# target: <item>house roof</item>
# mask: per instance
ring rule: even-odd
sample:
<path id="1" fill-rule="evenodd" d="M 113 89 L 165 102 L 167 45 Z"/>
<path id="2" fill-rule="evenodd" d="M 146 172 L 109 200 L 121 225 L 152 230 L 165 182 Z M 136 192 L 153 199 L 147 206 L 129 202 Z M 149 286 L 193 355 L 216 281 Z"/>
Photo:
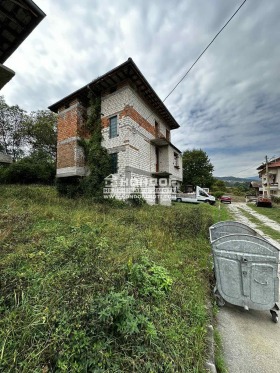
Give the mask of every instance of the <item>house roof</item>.
<path id="1" fill-rule="evenodd" d="M 280 157 L 278 158 L 273 160 L 268 163 L 268 167 L 271 168 L 275 168 L 280 167 Z M 256 169 L 259 170 L 263 170 L 266 166 L 267 165 L 263 164 L 261 165 Z"/>
<path id="2" fill-rule="evenodd" d="M 3 163 L 12 163 L 12 157 L 4 153 L 0 152 L 0 164 Z"/>
<path id="3" fill-rule="evenodd" d="M 89 90 L 93 91 L 97 94 L 99 94 L 103 91 L 112 88 L 125 81 L 130 81 L 137 91 L 138 94 L 147 102 L 151 105 L 158 114 L 172 129 L 177 129 L 179 125 L 161 100 L 146 79 L 134 62 L 131 57 L 128 60 L 105 74 L 92 81 L 88 84 L 57 102 L 48 108 L 56 113 L 60 107 L 69 105 L 70 102 L 77 98 L 87 103 Z"/>
<path id="4" fill-rule="evenodd" d="M 0 63 L 2 64 L 6 61 L 25 39 L 41 21 L 45 17 L 45 13 L 31 0 L 1 0 L 0 3 Z"/>

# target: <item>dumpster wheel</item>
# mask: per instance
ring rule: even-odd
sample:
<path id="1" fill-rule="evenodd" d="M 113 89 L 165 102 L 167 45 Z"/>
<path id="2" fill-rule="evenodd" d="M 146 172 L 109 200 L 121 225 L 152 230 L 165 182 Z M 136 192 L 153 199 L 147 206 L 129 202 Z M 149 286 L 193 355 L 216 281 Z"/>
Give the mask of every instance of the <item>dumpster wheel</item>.
<path id="1" fill-rule="evenodd" d="M 270 310 L 271 316 L 272 316 L 272 320 L 274 323 L 278 323 L 278 315 L 276 311 L 274 310 Z"/>
<path id="2" fill-rule="evenodd" d="M 219 307 L 223 307 L 225 305 L 225 301 L 221 295 L 215 285 L 214 291 L 214 295 L 216 302 Z"/>

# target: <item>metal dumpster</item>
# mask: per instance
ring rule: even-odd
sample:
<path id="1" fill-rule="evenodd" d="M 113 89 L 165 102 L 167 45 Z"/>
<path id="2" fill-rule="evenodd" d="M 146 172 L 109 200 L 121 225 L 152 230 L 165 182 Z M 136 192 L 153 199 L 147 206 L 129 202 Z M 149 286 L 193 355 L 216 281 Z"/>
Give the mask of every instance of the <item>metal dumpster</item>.
<path id="1" fill-rule="evenodd" d="M 218 230 L 210 229 L 213 256 L 216 281 L 214 292 L 218 305 L 223 306 L 226 301 L 234 305 L 242 306 L 247 310 L 251 309 L 260 310 L 270 310 L 274 322 L 278 322 L 278 316 L 277 312 L 279 309 L 277 303 L 279 299 L 279 280 L 278 275 L 279 253 L 279 249 L 268 241 L 256 235 L 242 234 L 238 233 L 225 235 L 213 240 Z"/>
<path id="2" fill-rule="evenodd" d="M 258 233 L 255 230 L 244 224 L 236 221 L 224 221 L 216 223 L 209 228 L 210 237 L 210 241 L 211 243 L 218 238 L 230 234 L 246 234 L 260 237 Z"/>

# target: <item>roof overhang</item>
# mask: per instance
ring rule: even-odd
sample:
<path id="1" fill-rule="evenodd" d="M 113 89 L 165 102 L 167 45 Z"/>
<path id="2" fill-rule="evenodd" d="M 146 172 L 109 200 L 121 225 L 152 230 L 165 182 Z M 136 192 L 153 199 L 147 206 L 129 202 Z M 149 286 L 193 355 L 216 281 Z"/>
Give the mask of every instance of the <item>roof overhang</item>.
<path id="1" fill-rule="evenodd" d="M 45 13 L 31 0 L 1 0 L 0 3 L 0 63 L 4 63 L 42 20 L 45 16 Z"/>
<path id="2" fill-rule="evenodd" d="M 5 66 L 0 63 L 0 90 L 14 77 L 15 73 L 14 71 Z"/>
<path id="3" fill-rule="evenodd" d="M 145 101 L 170 127 L 171 129 L 175 129 L 179 127 L 179 125 L 161 100 L 143 75 L 132 59 L 130 57 L 127 61 L 113 69 L 107 73 L 99 77 L 83 87 L 50 106 L 48 108 L 56 113 L 62 106 L 68 106 L 73 100 L 78 99 L 87 105 L 89 93 L 91 91 L 98 95 L 113 88 L 126 81 L 130 84 Z"/>

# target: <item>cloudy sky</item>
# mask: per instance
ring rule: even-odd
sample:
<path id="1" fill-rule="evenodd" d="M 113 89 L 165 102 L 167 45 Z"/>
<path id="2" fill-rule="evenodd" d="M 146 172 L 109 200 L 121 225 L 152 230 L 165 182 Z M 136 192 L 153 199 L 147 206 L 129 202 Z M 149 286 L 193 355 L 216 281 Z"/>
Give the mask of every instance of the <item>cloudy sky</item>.
<path id="1" fill-rule="evenodd" d="M 240 0 L 78 0 L 35 0 L 35 3 L 48 15 L 5 63 L 10 68 L 16 71 L 16 76 L 1 91 L 9 105 L 16 104 L 28 111 L 44 109 L 50 105 L 131 57 L 158 94 L 160 98 L 164 99 L 219 30 L 243 1 Z M 280 7 L 279 0 L 248 0 L 184 80 L 166 101 L 166 105 L 180 125 L 180 129 L 173 131 L 172 142 L 183 151 L 189 149 L 200 148 L 206 151 L 215 168 L 214 175 L 243 177 L 257 175 L 256 168 L 264 159 L 265 155 L 269 157 L 280 156 L 279 130 L 280 126 Z"/>

